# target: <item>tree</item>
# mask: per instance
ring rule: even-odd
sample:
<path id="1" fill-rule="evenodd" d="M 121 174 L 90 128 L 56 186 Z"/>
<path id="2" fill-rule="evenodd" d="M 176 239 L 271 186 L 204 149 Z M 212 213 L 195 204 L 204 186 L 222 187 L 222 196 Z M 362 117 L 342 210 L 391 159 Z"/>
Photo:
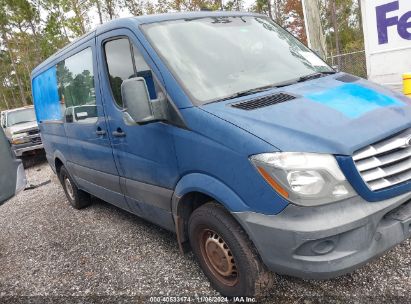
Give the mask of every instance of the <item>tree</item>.
<path id="1" fill-rule="evenodd" d="M 67 18 L 67 25 L 70 30 L 77 36 L 85 34 L 88 29 L 87 27 L 89 20 L 87 13 L 94 3 L 90 1 L 86 0 L 62 0 L 64 10 L 66 13 L 70 11 L 74 13 L 74 17 Z"/>
<path id="2" fill-rule="evenodd" d="M 261 14 L 265 14 L 268 15 L 268 2 L 265 0 L 256 0 L 254 4 L 251 9 L 253 11 Z"/>
<path id="3" fill-rule="evenodd" d="M 100 24 L 103 24 L 103 14 L 101 6 L 101 4 L 100 0 L 94 0 L 94 3 L 96 6 L 99 17 L 99 20 Z"/>
<path id="4" fill-rule="evenodd" d="M 270 0 L 256 0 L 255 5 L 250 9 L 259 13 L 265 14 L 271 17 L 277 23 L 285 28 L 302 41 L 306 44 L 306 38 L 304 22 L 304 17 L 302 5 L 300 0 L 273 0 L 272 5 Z"/>
<path id="5" fill-rule="evenodd" d="M 109 19 L 110 20 L 114 19 L 116 16 L 117 2 L 113 0 L 103 0 L 103 12 L 104 12 L 108 15 Z"/>
<path id="6" fill-rule="evenodd" d="M 271 0 L 267 0 L 267 5 L 268 15 L 271 19 L 273 18 L 272 13 L 272 11 Z"/>
<path id="7" fill-rule="evenodd" d="M 322 22 L 327 40 L 327 48 L 334 54 L 344 52 L 350 52 L 364 49 L 364 41 L 362 27 L 360 18 L 361 14 L 360 8 L 358 0 L 333 0 L 331 1 L 321 0 Z M 338 42 L 338 48 L 337 45 L 337 40 Z"/>
<path id="8" fill-rule="evenodd" d="M 27 102 L 25 94 L 25 89 L 18 66 L 18 59 L 14 52 L 9 36 L 12 31 L 12 24 L 9 20 L 13 20 L 14 7 L 10 6 L 11 2 L 4 0 L 0 0 L 0 6 L 3 8 L 0 12 L 0 34 L 2 42 L 2 46 L 7 50 L 7 54 L 9 59 L 12 66 L 12 72 L 15 79 L 18 87 L 20 100 L 23 105 L 27 105 Z"/>
<path id="9" fill-rule="evenodd" d="M 124 0 L 124 6 L 132 15 L 136 16 L 143 15 L 144 11 L 144 4 L 142 1 L 138 0 Z"/>
<path id="10" fill-rule="evenodd" d="M 287 18 L 282 20 L 282 25 L 288 29 L 291 33 L 304 43 L 307 44 L 307 38 L 305 29 L 304 18 L 304 14 L 301 0 L 289 0 L 284 2 L 283 1 L 284 8 L 283 6 L 282 12 L 283 16 L 287 16 Z"/>
<path id="11" fill-rule="evenodd" d="M 228 1 L 224 3 L 223 8 L 224 10 L 229 11 L 241 11 L 243 7 L 243 1 L 241 0 L 231 0 L 233 1 Z"/>

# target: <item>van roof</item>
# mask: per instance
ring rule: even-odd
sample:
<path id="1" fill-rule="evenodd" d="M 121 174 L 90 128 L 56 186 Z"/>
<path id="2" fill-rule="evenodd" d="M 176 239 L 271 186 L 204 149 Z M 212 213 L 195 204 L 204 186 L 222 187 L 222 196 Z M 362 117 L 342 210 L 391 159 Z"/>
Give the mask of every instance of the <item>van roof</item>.
<path id="1" fill-rule="evenodd" d="M 264 15 L 248 12 L 228 11 L 201 11 L 197 12 L 186 12 L 180 13 L 182 12 L 168 13 L 163 14 L 145 15 L 141 16 L 133 17 L 135 19 L 141 24 L 157 22 L 173 20 L 184 19 L 192 19 L 210 17 L 234 16 L 262 16 L 267 17 Z"/>
<path id="2" fill-rule="evenodd" d="M 143 24 L 174 20 L 183 19 L 193 19 L 209 17 L 238 16 L 267 16 L 259 14 L 244 12 L 211 11 L 201 11 L 199 12 L 188 12 L 180 13 L 182 12 L 148 15 L 115 19 L 98 26 L 90 32 L 76 39 L 55 53 L 35 68 L 32 72 L 31 77 L 33 78 L 46 69 L 50 67 L 51 63 L 57 60 L 59 57 L 85 42 L 100 34 L 117 28 L 137 26 Z"/>

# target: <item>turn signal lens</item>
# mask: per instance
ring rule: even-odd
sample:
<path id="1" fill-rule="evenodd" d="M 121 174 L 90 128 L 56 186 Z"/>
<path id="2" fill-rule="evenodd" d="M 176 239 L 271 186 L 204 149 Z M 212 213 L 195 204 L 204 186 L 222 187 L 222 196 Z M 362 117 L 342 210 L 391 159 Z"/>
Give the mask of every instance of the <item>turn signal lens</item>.
<path id="1" fill-rule="evenodd" d="M 265 180 L 281 195 L 286 198 L 290 197 L 289 196 L 288 192 L 277 183 L 269 174 L 265 169 L 261 167 L 257 167 L 258 170 Z"/>

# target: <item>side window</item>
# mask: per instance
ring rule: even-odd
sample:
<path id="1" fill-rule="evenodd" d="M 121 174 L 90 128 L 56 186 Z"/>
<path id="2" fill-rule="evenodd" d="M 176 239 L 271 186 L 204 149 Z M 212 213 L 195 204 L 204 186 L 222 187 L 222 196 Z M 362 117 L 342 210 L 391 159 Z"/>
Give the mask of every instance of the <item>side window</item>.
<path id="1" fill-rule="evenodd" d="M 121 85 L 124 80 L 131 78 L 135 76 L 132 59 L 130 44 L 128 38 L 121 38 L 119 39 L 111 40 L 105 43 L 104 47 L 105 49 L 106 61 L 109 74 L 110 85 L 112 90 L 113 96 L 118 106 L 123 107 L 123 104 L 121 96 Z"/>
<path id="2" fill-rule="evenodd" d="M 145 79 L 150 97 L 150 99 L 156 99 L 158 94 L 160 90 L 156 81 L 154 80 L 152 71 L 151 70 L 145 61 L 142 55 L 137 48 L 133 44 L 133 53 L 137 77 L 142 77 Z"/>
<path id="3" fill-rule="evenodd" d="M 121 94 L 121 85 L 124 80 L 135 77 L 142 77 L 145 79 L 149 93 L 151 99 L 156 99 L 161 91 L 156 81 L 150 68 L 144 59 L 142 55 L 135 46 L 130 43 L 128 38 L 118 38 L 120 39 L 111 40 L 105 43 L 104 46 L 110 83 L 114 99 L 119 106 L 123 108 L 123 104 Z"/>
<path id="4" fill-rule="evenodd" d="M 66 117 L 66 122 L 89 123 L 93 123 L 97 121 L 97 112 L 95 90 L 94 82 L 93 63 L 92 52 L 91 48 L 87 48 L 72 56 L 62 61 L 57 64 L 57 74 L 58 94 L 60 102 Z"/>

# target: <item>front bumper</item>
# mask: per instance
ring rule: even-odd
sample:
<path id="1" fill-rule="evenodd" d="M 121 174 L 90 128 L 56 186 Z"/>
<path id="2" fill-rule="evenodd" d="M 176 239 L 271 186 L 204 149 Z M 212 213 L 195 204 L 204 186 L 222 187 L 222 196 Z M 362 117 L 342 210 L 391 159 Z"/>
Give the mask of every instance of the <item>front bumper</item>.
<path id="1" fill-rule="evenodd" d="M 29 143 L 25 144 L 17 145 L 12 145 L 12 149 L 16 156 L 17 157 L 21 157 L 25 151 L 26 152 L 42 149 L 44 148 L 42 143 L 38 144 Z"/>
<path id="2" fill-rule="evenodd" d="M 237 212 L 233 213 L 247 232 L 254 243 L 263 261 L 270 270 L 279 274 L 285 274 L 308 279 L 327 279 L 348 273 L 411 236 L 411 193 L 407 193 L 400 196 L 379 202 L 367 202 L 358 196 L 338 203 L 314 207 L 301 207 L 290 204 L 284 211 L 277 215 L 266 215 L 250 212 Z"/>

